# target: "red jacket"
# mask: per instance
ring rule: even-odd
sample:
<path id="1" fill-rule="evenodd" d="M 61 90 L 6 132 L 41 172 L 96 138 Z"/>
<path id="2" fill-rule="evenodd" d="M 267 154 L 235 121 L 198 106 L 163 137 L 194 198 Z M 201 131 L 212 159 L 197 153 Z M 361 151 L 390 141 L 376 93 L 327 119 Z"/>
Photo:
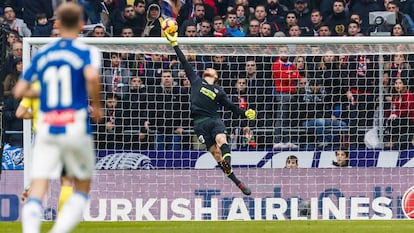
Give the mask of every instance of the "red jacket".
<path id="1" fill-rule="evenodd" d="M 278 59 L 273 63 L 272 68 L 273 76 L 275 83 L 275 88 L 277 92 L 288 93 L 294 93 L 296 92 L 296 88 L 295 81 L 301 77 L 297 69 L 294 64 L 289 61 L 285 62 L 284 62 L 279 59 Z"/>
<path id="2" fill-rule="evenodd" d="M 395 114 L 399 117 L 407 117 L 412 121 L 414 121 L 414 94 L 408 90 L 404 93 L 401 93 L 401 95 L 396 95 L 393 99 L 393 108 L 391 113 Z"/>

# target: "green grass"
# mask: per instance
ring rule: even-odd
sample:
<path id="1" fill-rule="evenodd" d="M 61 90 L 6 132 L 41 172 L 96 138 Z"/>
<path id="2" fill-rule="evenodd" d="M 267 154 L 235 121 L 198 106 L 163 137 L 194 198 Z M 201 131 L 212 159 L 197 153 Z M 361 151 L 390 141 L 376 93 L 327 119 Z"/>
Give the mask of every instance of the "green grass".
<path id="1" fill-rule="evenodd" d="M 73 233 L 173 233 L 261 233 L 272 233 L 276 232 L 289 233 L 374 233 L 411 232 L 414 228 L 414 222 L 407 220 L 385 220 L 355 221 L 345 220 L 341 221 L 331 220 L 323 221 L 190 221 L 180 221 L 164 222 L 160 221 L 134 222 L 83 222 L 75 229 Z M 21 222 L 0 222 L 0 232 L 5 233 L 12 233 L 21 232 Z M 42 233 L 46 233 L 51 227 L 54 222 L 44 222 L 42 226 Z"/>

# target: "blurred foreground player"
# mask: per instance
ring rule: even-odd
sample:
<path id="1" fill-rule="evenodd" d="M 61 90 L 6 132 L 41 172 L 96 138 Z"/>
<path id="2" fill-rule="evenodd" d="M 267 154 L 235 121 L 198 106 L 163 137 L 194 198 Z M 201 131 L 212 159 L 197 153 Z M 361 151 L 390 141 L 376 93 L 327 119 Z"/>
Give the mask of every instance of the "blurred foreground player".
<path id="1" fill-rule="evenodd" d="M 101 64 L 101 54 L 97 48 L 82 43 L 76 40 L 79 33 L 82 29 L 83 21 L 82 17 L 83 11 L 80 6 L 71 2 L 61 4 L 57 11 L 57 24 L 61 31 L 62 38 L 40 49 L 25 72 L 23 78 L 18 81 L 14 90 L 14 98 L 29 97 L 40 97 L 40 109 L 38 115 L 37 133 L 33 150 L 33 157 L 30 174 L 31 185 L 28 199 L 22 210 L 23 233 L 39 233 L 42 214 L 42 201 L 48 189 L 49 179 L 58 179 L 64 166 L 68 176 L 74 178 L 75 190 L 73 194 L 63 206 L 59 217 L 50 232 L 55 233 L 64 233 L 69 232 L 81 221 L 84 209 L 87 204 L 91 178 L 94 170 L 95 157 L 89 120 L 88 105 L 88 93 L 91 100 L 92 118 L 96 121 L 100 120 L 103 115 L 100 102 L 100 78 L 99 71 Z M 40 96 L 38 91 L 31 89 L 29 84 L 39 79 L 41 86 Z"/>
<path id="2" fill-rule="evenodd" d="M 256 112 L 252 109 L 244 110 L 238 107 L 228 99 L 225 92 L 220 87 L 215 84 L 218 78 L 217 71 L 209 67 L 205 70 L 201 78 L 195 73 L 192 67 L 188 62 L 179 47 L 177 41 L 178 33 L 171 34 L 165 33 L 165 36 L 173 47 L 180 61 L 183 65 L 187 76 L 191 83 L 191 115 L 194 121 L 194 130 L 198 137 L 200 142 L 205 144 L 208 149 L 223 171 L 237 186 L 245 195 L 251 195 L 251 190 L 236 177 L 231 166 L 231 149 L 227 141 L 227 134 L 225 126 L 216 110 L 219 104 L 230 110 L 235 114 L 245 117 L 250 120 L 254 120 L 256 116 Z"/>
<path id="3" fill-rule="evenodd" d="M 18 107 L 16 111 L 16 117 L 23 119 L 32 119 L 32 132 L 35 133 L 37 129 L 36 125 L 37 121 L 37 117 L 40 103 L 38 98 L 30 98 L 24 97 L 20 102 Z M 61 187 L 58 204 L 58 211 L 59 213 L 63 205 L 66 201 L 73 193 L 72 179 L 66 176 L 66 172 L 64 168 L 62 171 L 60 182 L 61 180 Z M 30 186 L 24 188 L 24 190 L 21 195 L 21 201 L 24 203 L 28 196 L 30 190 Z M 32 84 L 31 89 L 40 91 L 40 85 L 38 81 L 37 81 Z M 26 163 L 29 167 L 30 162 Z"/>

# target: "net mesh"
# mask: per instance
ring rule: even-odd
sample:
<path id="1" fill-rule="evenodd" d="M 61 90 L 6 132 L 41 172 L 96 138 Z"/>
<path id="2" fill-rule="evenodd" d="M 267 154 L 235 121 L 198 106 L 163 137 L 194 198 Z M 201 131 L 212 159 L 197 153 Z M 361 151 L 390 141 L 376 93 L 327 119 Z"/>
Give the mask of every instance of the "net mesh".
<path id="1" fill-rule="evenodd" d="M 414 99 L 409 96 L 414 83 L 411 79 L 413 63 L 412 44 L 406 38 L 381 43 L 375 38 L 345 41 L 341 38 L 330 38 L 325 41 L 289 38 L 292 42 L 282 39 L 270 42 L 259 39 L 250 43 L 224 39 L 210 39 L 199 42 L 180 41 L 180 46 L 197 73 L 201 74 L 205 68 L 214 67 L 220 75 L 219 83 L 232 101 L 242 108 L 257 109 L 257 119 L 251 122 L 237 118 L 220 106 L 218 108 L 227 127 L 232 151 L 232 164 L 238 177 L 250 187 L 254 196 L 239 198 L 242 194 L 222 173 L 214 160 L 194 134 L 190 114 L 189 86 L 181 65 L 176 59 L 173 49 L 161 38 L 150 42 L 146 40 L 112 38 L 118 40 L 85 40 L 91 44 L 98 46 L 103 53 L 102 84 L 102 100 L 105 106 L 105 120 L 93 126 L 97 152 L 96 175 L 91 191 L 91 205 L 84 217 L 88 220 L 136 220 L 297 219 L 374 219 L 405 218 L 404 211 L 410 211 L 412 207 L 402 196 L 409 187 L 412 171 L 401 167 L 413 167 L 411 119 Z M 44 42 L 31 41 L 28 47 L 26 42 L 25 62 L 30 62 L 30 58 Z M 55 206 L 59 185 L 53 182 L 47 206 Z M 287 167 L 295 167 L 295 160 L 300 169 L 276 169 Z M 334 167 L 354 167 L 351 169 L 337 169 Z M 30 137 L 30 131 L 25 130 L 25 137 Z"/>
<path id="2" fill-rule="evenodd" d="M 229 98 L 242 108 L 251 108 L 257 110 L 257 119 L 252 122 L 236 118 L 233 114 L 218 106 L 228 130 L 232 150 L 268 150 L 272 149 L 318 151 L 324 150 L 355 149 L 364 150 L 368 148 L 387 149 L 406 149 L 411 147 L 411 103 L 405 93 L 396 87 L 397 79 L 404 83 L 403 87 L 410 91 L 413 83 L 410 79 L 413 57 L 411 53 L 413 45 L 409 43 L 353 43 L 349 42 L 335 44 L 334 38 L 327 43 L 302 40 L 294 43 L 270 43 L 232 44 L 213 39 L 210 43 L 180 43 L 181 48 L 199 75 L 206 68 L 214 68 L 218 71 L 220 84 L 227 93 Z M 102 85 L 102 100 L 105 104 L 105 120 L 94 125 L 97 148 L 104 151 L 131 150 L 148 150 L 181 152 L 189 150 L 204 150 L 193 131 L 190 115 L 190 88 L 181 65 L 177 60 L 174 51 L 163 39 L 161 43 L 150 43 L 138 40 L 119 39 L 118 44 L 92 41 L 103 52 Z M 43 43 L 31 43 L 31 50 L 36 51 Z"/>

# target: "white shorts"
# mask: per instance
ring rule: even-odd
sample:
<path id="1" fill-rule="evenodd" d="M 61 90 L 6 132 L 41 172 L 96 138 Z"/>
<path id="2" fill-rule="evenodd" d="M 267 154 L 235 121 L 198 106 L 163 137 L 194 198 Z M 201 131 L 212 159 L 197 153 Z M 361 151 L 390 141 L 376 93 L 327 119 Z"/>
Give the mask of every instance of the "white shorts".
<path id="1" fill-rule="evenodd" d="M 51 135 L 52 134 L 44 135 L 37 134 L 33 150 L 33 157 L 31 167 L 30 176 L 31 178 L 50 179 L 58 179 L 61 175 L 63 166 L 65 167 L 66 173 L 68 176 L 76 178 L 80 180 L 86 180 L 91 178 L 93 174 L 95 165 L 95 156 L 92 136 L 87 134 L 69 135 L 65 134 Z"/>

